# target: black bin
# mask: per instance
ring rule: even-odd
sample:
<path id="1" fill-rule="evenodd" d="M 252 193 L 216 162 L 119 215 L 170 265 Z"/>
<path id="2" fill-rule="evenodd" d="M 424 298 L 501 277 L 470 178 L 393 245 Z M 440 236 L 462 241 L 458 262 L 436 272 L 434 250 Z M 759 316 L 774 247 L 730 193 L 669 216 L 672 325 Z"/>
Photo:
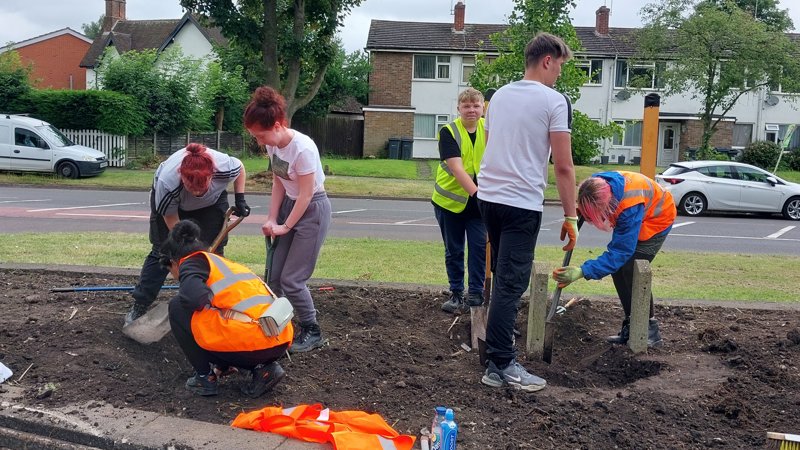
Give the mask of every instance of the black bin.
<path id="1" fill-rule="evenodd" d="M 388 159 L 400 159 L 400 155 L 401 139 L 399 138 L 390 138 L 388 141 Z"/>
<path id="2" fill-rule="evenodd" d="M 406 160 L 411 160 L 413 153 L 413 138 L 403 137 L 405 138 L 401 138 L 401 159 Z"/>

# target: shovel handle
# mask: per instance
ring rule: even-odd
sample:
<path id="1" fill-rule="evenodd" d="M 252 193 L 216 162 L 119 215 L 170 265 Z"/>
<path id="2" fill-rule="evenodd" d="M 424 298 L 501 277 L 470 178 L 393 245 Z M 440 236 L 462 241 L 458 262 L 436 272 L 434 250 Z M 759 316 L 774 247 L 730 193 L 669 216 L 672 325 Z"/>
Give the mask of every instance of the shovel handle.
<path id="1" fill-rule="evenodd" d="M 240 216 L 234 221 L 229 223 L 230 218 L 235 209 L 234 207 L 229 207 L 225 214 L 224 219 L 223 226 L 219 233 L 211 245 L 209 249 L 211 253 L 215 252 L 222 241 L 228 234 L 232 230 L 240 223 L 243 221 L 244 217 Z"/>
<path id="2" fill-rule="evenodd" d="M 553 295 L 552 299 L 546 320 L 549 321 L 555 315 L 560 298 L 562 290 L 562 288 L 557 285 Z M 569 265 L 573 251 L 571 248 L 570 250 L 566 251 L 562 264 L 562 267 L 565 267 Z M 584 218 L 580 215 L 577 225 L 579 231 L 584 222 Z"/>

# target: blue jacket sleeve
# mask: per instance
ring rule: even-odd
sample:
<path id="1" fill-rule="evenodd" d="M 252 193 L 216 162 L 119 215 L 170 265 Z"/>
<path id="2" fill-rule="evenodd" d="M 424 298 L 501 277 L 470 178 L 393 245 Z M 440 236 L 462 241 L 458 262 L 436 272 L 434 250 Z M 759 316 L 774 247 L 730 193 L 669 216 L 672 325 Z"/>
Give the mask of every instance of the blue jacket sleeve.
<path id="1" fill-rule="evenodd" d="M 638 241 L 638 237 L 644 216 L 644 204 L 638 204 L 622 211 L 618 217 L 611 240 L 605 252 L 597 258 L 583 263 L 581 268 L 585 279 L 601 279 L 610 274 L 617 272 L 634 254 Z"/>

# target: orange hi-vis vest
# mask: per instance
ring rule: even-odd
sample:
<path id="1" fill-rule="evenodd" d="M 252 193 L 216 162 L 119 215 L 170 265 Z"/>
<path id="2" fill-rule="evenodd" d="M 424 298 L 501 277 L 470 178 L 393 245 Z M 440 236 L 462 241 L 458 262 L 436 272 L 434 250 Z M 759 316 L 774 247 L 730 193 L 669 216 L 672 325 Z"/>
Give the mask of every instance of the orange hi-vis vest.
<path id="1" fill-rule="evenodd" d="M 411 450 L 415 441 L 415 436 L 401 435 L 385 422 L 381 416 L 360 411 L 344 411 L 338 412 L 323 408 L 321 404 L 299 405 L 291 408 L 269 407 L 247 413 L 240 413 L 230 425 L 234 427 L 274 433 L 308 442 L 332 443 L 334 450 Z"/>
<path id="2" fill-rule="evenodd" d="M 615 222 L 620 213 L 624 210 L 638 204 L 644 204 L 645 211 L 638 238 L 639 242 L 646 240 L 670 227 L 674 222 L 677 215 L 677 210 L 672 195 L 647 176 L 634 172 L 618 171 L 625 178 L 624 194 L 613 216 Z"/>
<path id="3" fill-rule="evenodd" d="M 210 305 L 202 310 L 194 312 L 191 322 L 192 334 L 198 345 L 205 350 L 221 352 L 253 351 L 266 349 L 292 342 L 294 331 L 290 322 L 278 336 L 266 336 L 257 320 L 270 306 L 276 297 L 264 282 L 246 267 L 209 252 L 197 252 L 184 257 L 181 262 L 197 254 L 205 255 L 211 269 L 206 283 L 214 295 Z"/>

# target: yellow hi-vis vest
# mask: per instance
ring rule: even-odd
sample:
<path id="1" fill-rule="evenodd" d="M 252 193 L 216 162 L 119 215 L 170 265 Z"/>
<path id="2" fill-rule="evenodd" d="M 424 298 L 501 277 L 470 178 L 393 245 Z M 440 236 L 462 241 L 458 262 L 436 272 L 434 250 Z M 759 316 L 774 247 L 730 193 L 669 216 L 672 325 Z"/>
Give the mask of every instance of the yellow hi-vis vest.
<path id="1" fill-rule="evenodd" d="M 461 151 L 461 157 L 464 169 L 469 176 L 474 178 L 479 172 L 480 165 L 485 149 L 485 140 L 484 119 L 480 118 L 477 123 L 475 144 L 473 145 L 468 133 L 464 127 L 460 117 L 445 126 L 452 134 Z M 437 205 L 454 213 L 461 213 L 465 208 L 470 196 L 460 185 L 445 161 L 441 161 L 437 169 L 437 173 L 432 200 Z"/>
<path id="2" fill-rule="evenodd" d="M 191 320 L 192 335 L 199 346 L 205 350 L 221 352 L 239 352 L 263 350 L 292 342 L 294 331 L 290 323 L 276 336 L 266 336 L 258 323 L 258 318 L 269 309 L 275 298 L 268 286 L 255 274 L 246 267 L 209 252 L 197 252 L 184 257 L 181 262 L 199 253 L 207 258 L 210 268 L 209 276 L 206 283 L 214 295 L 210 306 L 194 313 Z"/>

